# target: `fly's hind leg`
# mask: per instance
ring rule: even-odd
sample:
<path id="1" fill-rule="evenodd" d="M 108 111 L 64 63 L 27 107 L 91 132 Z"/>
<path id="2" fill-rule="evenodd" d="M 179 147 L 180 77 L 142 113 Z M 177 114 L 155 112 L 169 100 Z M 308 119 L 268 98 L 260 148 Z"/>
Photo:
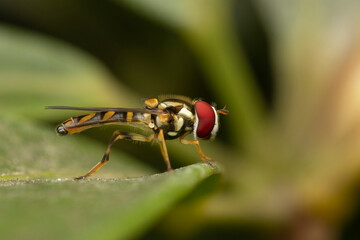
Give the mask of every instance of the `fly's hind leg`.
<path id="1" fill-rule="evenodd" d="M 181 143 L 183 144 L 190 145 L 194 145 L 196 148 L 199 154 L 201 159 L 206 163 L 213 169 L 216 167 L 214 165 L 215 161 L 205 155 L 204 155 L 202 151 L 198 140 L 188 140 L 184 139 L 187 134 L 185 134 L 179 138 Z"/>
<path id="2" fill-rule="evenodd" d="M 74 178 L 74 180 L 80 180 L 88 177 L 92 175 L 96 172 L 104 165 L 109 161 L 110 152 L 113 145 L 116 141 L 124 139 L 145 142 L 150 142 L 154 139 L 154 135 L 147 137 L 137 134 L 133 133 L 123 132 L 116 130 L 118 131 L 115 131 L 110 139 L 108 146 L 104 155 L 101 161 L 94 166 L 89 172 L 82 176 Z"/>

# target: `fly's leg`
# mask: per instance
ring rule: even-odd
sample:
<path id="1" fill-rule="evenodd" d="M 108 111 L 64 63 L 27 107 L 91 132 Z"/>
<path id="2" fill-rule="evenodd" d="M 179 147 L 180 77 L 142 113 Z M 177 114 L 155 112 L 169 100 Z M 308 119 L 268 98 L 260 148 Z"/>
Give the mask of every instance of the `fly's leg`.
<path id="1" fill-rule="evenodd" d="M 172 172 L 170 171 L 174 171 L 173 170 L 171 166 L 168 154 L 166 145 L 164 136 L 163 131 L 161 128 L 159 132 L 157 135 L 157 139 L 159 143 L 161 151 L 162 154 L 165 162 L 167 166 L 167 171 Z"/>
<path id="2" fill-rule="evenodd" d="M 211 158 L 204 155 L 202 151 L 198 140 L 187 140 L 183 138 L 187 135 L 184 135 L 179 138 L 181 143 L 183 144 L 190 145 L 194 145 L 196 148 L 199 154 L 201 159 L 206 163 L 213 169 L 215 168 L 214 163 L 214 162 Z"/>
<path id="3" fill-rule="evenodd" d="M 117 130 L 118 131 L 115 131 L 110 139 L 108 146 L 104 155 L 101 161 L 94 166 L 89 172 L 82 176 L 74 178 L 74 180 L 80 180 L 88 177 L 92 175 L 96 172 L 104 165 L 109 161 L 110 152 L 113 145 L 116 141 L 124 139 L 145 142 L 150 142 L 154 139 L 154 135 L 147 137 L 137 134 L 133 133 L 121 132 Z"/>

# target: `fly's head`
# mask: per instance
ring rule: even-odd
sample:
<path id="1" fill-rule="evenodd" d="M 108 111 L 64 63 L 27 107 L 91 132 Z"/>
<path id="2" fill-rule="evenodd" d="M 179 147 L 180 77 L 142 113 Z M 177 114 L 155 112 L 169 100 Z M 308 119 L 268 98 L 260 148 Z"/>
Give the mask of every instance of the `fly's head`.
<path id="1" fill-rule="evenodd" d="M 229 114 L 229 111 L 224 108 L 219 110 L 218 111 L 215 107 L 204 101 L 199 100 L 194 102 L 195 115 L 193 132 L 195 140 L 196 139 L 205 139 L 214 140 L 219 129 L 219 114 L 225 115 Z"/>

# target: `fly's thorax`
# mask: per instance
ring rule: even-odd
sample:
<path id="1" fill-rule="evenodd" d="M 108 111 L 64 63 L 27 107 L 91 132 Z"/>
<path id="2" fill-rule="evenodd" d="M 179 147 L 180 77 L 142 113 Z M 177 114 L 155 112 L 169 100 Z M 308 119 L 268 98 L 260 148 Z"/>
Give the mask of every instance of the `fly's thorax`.
<path id="1" fill-rule="evenodd" d="M 154 121 L 156 128 L 164 130 L 163 131 L 166 139 L 174 139 L 179 137 L 187 132 L 192 132 L 193 128 L 194 115 L 192 112 L 190 107 L 182 103 L 176 104 L 173 102 L 162 102 L 164 103 L 159 104 L 165 104 L 168 106 L 162 110 L 166 113 L 160 114 L 155 116 Z"/>
<path id="2" fill-rule="evenodd" d="M 150 98 L 145 100 L 145 102 L 146 108 L 150 109 L 154 109 L 167 110 L 172 112 L 177 113 L 183 108 L 185 107 L 190 110 L 192 109 L 192 105 L 193 103 L 191 99 L 183 96 L 170 95 L 166 95 L 164 96 L 160 96 L 157 98 Z"/>

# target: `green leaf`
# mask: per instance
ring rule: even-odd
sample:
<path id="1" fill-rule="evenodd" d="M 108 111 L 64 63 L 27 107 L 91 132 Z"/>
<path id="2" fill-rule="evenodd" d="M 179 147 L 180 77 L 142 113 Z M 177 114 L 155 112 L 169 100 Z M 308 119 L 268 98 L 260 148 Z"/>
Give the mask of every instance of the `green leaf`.
<path id="1" fill-rule="evenodd" d="M 83 181 L 73 181 L 72 177 L 85 173 L 90 167 L 101 159 L 104 149 L 93 142 L 78 135 L 67 137 L 57 137 L 48 127 L 40 126 L 16 117 L 7 117 L 0 120 L 0 135 L 8 137 L 0 139 L 0 167 L 1 171 L 0 182 L 0 231 L 4 239 L 116 239 L 127 239 L 138 235 L 147 229 L 179 200 L 191 191 L 200 182 L 217 171 L 204 164 L 193 165 L 167 173 L 159 174 L 146 177 L 125 178 L 131 176 L 150 175 L 152 171 L 138 163 L 127 155 L 113 150 L 110 161 L 94 177 L 106 176 L 114 178 L 93 178 Z"/>
<path id="2" fill-rule="evenodd" d="M 128 239 L 139 235 L 148 228 L 178 201 L 192 190 L 196 185 L 214 172 L 207 164 L 197 164 L 176 170 L 172 173 L 165 173 L 147 177 L 128 179 L 92 179 L 77 182 L 69 179 L 43 179 L 13 180 L 1 181 L 0 186 L 1 217 L 0 222 L 0 230 L 4 239 Z"/>

